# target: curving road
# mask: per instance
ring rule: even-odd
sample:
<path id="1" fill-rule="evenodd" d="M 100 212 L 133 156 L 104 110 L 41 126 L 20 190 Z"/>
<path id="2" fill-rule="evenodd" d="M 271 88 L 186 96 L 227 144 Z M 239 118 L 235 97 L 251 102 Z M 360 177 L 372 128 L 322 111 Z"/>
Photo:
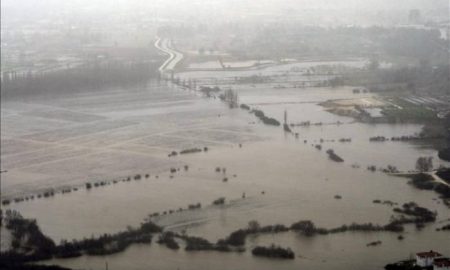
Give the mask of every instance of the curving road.
<path id="1" fill-rule="evenodd" d="M 169 55 L 169 58 L 159 67 L 159 71 L 163 74 L 168 71 L 173 71 L 175 67 L 183 58 L 183 54 L 171 48 L 171 42 L 169 39 L 165 38 L 159 38 L 159 36 L 154 44 L 155 47 L 164 53 Z"/>

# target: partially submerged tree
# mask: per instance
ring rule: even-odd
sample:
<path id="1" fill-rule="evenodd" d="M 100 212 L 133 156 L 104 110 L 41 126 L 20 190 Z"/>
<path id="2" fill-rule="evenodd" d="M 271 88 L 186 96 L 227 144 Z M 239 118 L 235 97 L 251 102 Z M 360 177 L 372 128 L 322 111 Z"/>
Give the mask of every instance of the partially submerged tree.
<path id="1" fill-rule="evenodd" d="M 425 172 L 430 171 L 433 169 L 433 157 L 419 157 L 416 162 L 416 169 L 421 172 Z"/>

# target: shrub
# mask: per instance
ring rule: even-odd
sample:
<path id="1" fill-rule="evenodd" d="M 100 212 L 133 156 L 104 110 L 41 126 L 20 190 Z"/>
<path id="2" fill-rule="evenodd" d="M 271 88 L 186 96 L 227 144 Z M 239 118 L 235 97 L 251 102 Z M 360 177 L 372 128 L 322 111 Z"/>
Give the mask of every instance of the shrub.
<path id="1" fill-rule="evenodd" d="M 184 240 L 186 241 L 186 245 L 185 250 L 189 251 L 200 250 L 211 250 L 215 249 L 215 246 L 207 240 L 199 237 L 185 237 Z"/>
<path id="2" fill-rule="evenodd" d="M 2 201 L 2 205 L 9 205 L 10 204 L 10 200 L 6 199 Z"/>
<path id="3" fill-rule="evenodd" d="M 272 245 L 269 247 L 257 246 L 252 250 L 252 254 L 255 256 L 260 256 L 272 258 L 289 259 L 294 259 L 295 255 L 293 251 L 289 248 L 283 248 L 278 246 Z"/>
<path id="4" fill-rule="evenodd" d="M 330 149 L 326 151 L 328 152 L 327 153 L 330 159 L 336 162 L 343 162 L 344 160 L 335 153 L 334 150 Z"/>
<path id="5" fill-rule="evenodd" d="M 235 246 L 242 246 L 245 244 L 245 240 L 247 233 L 245 230 L 239 229 L 239 230 L 232 232 L 225 241 L 228 245 Z"/>
<path id="6" fill-rule="evenodd" d="M 438 151 L 438 157 L 443 160 L 448 161 L 450 162 L 450 147 L 446 148 L 445 148 Z"/>
<path id="7" fill-rule="evenodd" d="M 158 242 L 160 244 L 164 244 L 170 249 L 177 250 L 179 249 L 179 245 L 178 244 L 175 240 L 174 237 L 174 233 L 170 232 L 166 232 L 161 235 L 160 236 Z"/>
<path id="8" fill-rule="evenodd" d="M 190 148 L 192 149 L 187 149 L 180 151 L 180 154 L 186 154 L 193 153 L 202 152 L 202 149 L 198 148 Z"/>
<path id="9" fill-rule="evenodd" d="M 265 116 L 264 112 L 260 110 L 254 109 L 252 111 L 255 115 L 257 117 L 265 124 L 268 125 L 280 126 L 280 122 L 277 120 L 276 119 Z"/>
<path id="10" fill-rule="evenodd" d="M 300 221 L 292 224 L 290 228 L 295 231 L 297 231 L 301 232 L 305 235 L 307 236 L 311 236 L 315 234 L 316 232 L 316 228 L 313 222 L 309 220 L 303 220 L 305 221 Z"/>
<path id="11" fill-rule="evenodd" d="M 219 198 L 213 201 L 213 205 L 223 205 L 225 203 L 225 199 L 226 198 L 223 197 Z"/>

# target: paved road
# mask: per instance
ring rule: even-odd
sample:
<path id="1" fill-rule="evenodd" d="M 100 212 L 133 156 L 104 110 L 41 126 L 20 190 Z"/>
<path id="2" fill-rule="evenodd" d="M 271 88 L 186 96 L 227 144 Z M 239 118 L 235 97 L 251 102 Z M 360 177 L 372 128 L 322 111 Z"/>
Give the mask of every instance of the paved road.
<path id="1" fill-rule="evenodd" d="M 164 53 L 169 55 L 169 57 L 159 68 L 159 70 L 162 74 L 168 71 L 170 71 L 174 70 L 175 66 L 183 59 L 183 54 L 171 48 L 171 41 L 168 39 L 164 38 L 160 38 L 158 37 L 154 45 L 155 47 Z"/>
<path id="2" fill-rule="evenodd" d="M 446 185 L 450 187 L 450 184 L 448 183 L 437 175 L 436 172 L 438 171 L 434 171 L 429 174 L 434 178 L 435 182 L 436 181 Z"/>

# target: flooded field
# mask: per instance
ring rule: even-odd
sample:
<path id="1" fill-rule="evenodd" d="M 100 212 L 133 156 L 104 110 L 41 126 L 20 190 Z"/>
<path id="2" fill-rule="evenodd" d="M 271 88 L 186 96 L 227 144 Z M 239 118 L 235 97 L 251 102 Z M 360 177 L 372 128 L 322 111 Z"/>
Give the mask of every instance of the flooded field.
<path id="1" fill-rule="evenodd" d="M 200 62 L 190 63 L 188 67 L 188 69 L 220 69 L 224 67 L 229 68 L 246 68 L 253 67 L 258 65 L 267 64 L 273 64 L 273 61 L 269 60 L 265 60 L 257 61 L 253 60 L 247 61 L 242 61 L 222 62 L 222 64 L 219 60 L 217 61 L 212 61 Z"/>
<path id="2" fill-rule="evenodd" d="M 140 172 L 150 171 L 154 172 L 166 170 L 177 162 L 166 158 L 167 154 L 173 150 L 180 150 L 191 145 L 196 146 L 228 145 L 236 142 L 236 137 L 218 136 L 217 131 L 215 137 L 204 135 L 202 140 L 194 133 L 188 131 L 196 130 L 201 133 L 208 133 L 211 127 L 227 126 L 231 123 L 246 122 L 245 117 L 241 119 L 232 116 L 239 112 L 224 110 L 225 106 L 217 102 L 206 102 L 195 95 L 155 85 L 143 90 L 129 89 L 118 91 L 111 91 L 73 97 L 65 97 L 55 100 L 42 99 L 30 101 L 2 103 L 2 139 L 1 143 L 2 169 L 8 171 L 2 174 L 2 195 L 6 197 L 33 191 L 37 188 L 44 189 L 56 186 L 82 184 L 87 181 L 123 177 Z M 89 115 L 82 121 L 77 120 L 79 115 Z M 224 134 L 231 134 L 225 127 Z M 252 135 L 251 140 L 257 135 Z"/>
<path id="3" fill-rule="evenodd" d="M 46 269 L 101 270 L 253 270 L 292 269 L 351 270 L 414 269 L 421 264 L 445 265 L 450 262 L 450 74 L 448 0 L 415 1 L 241 0 L 237 1 L 87 0 L 1 0 L 0 145 L 0 270 Z"/>
<path id="4" fill-rule="evenodd" d="M 413 170 L 418 156 L 433 156 L 435 168 L 442 164 L 427 142 L 370 142 L 369 137 L 413 135 L 420 132 L 422 126 L 411 124 L 365 124 L 327 112 L 319 103 L 329 100 L 356 98 L 351 88 L 293 88 L 275 89 L 270 86 L 233 85 L 241 102 L 260 110 L 282 122 L 286 110 L 289 124 L 308 121 L 322 125 L 292 127 L 298 137 L 283 132 L 283 128 L 263 125 L 255 116 L 242 109 L 230 109 L 217 99 L 207 99 L 197 93 L 154 83 L 147 88 L 116 90 L 60 98 L 50 101 L 46 99 L 2 104 L 2 171 L 2 196 L 12 196 L 67 186 L 78 187 L 77 191 L 48 198 L 11 204 L 8 208 L 17 209 L 26 217 L 36 219 L 44 233 L 57 242 L 63 239 L 77 239 L 125 230 L 129 226 L 137 226 L 152 213 L 187 208 L 188 204 L 201 203 L 202 209 L 181 211 L 151 219 L 167 229 L 215 241 L 240 228 L 245 228 L 250 220 L 257 220 L 261 225 L 280 224 L 288 225 L 300 220 L 312 220 L 317 226 L 331 228 L 354 222 L 381 224 L 388 223 L 393 213 L 391 206 L 374 204 L 373 200 L 387 200 L 400 204 L 413 201 L 438 213 L 437 222 L 419 231 L 413 226 L 406 226 L 404 241 L 398 241 L 396 233 L 346 233 L 322 236 L 306 237 L 293 233 L 255 236 L 247 239 L 247 250 L 256 245 L 273 243 L 292 248 L 298 258 L 289 262 L 254 258 L 249 251 L 240 254 L 230 253 L 173 251 L 157 245 L 133 245 L 123 253 L 102 257 L 85 257 L 47 262 L 75 268 L 102 269 L 107 261 L 110 269 L 324 269 L 381 269 L 387 263 L 405 258 L 419 250 L 438 250 L 446 254 L 450 253 L 446 233 L 434 231 L 441 223 L 450 217 L 450 211 L 433 192 L 417 190 L 407 184 L 408 179 L 366 170 L 367 166 L 372 165 L 382 168 L 392 165 L 403 171 Z M 208 147 L 208 151 L 168 157 L 169 152 Z M 326 149 L 334 149 L 345 161 L 338 164 L 327 157 Z M 88 181 L 108 181 L 105 186 L 86 190 L 83 184 Z M 212 205 L 213 200 L 224 196 L 227 202 L 221 206 Z M 137 174 L 150 174 L 139 180 L 121 181 Z M 200 78 L 204 72 L 180 74 L 184 77 Z M 373 93 L 361 93 L 358 98 L 377 98 Z M 382 246 L 366 247 L 367 242 L 382 241 Z M 339 142 L 343 138 L 351 138 L 351 142 Z M 322 151 L 315 148 L 315 144 L 322 144 Z M 227 169 L 217 173 L 216 167 Z M 170 168 L 180 169 L 172 174 Z M 228 262 L 219 265 L 218 260 Z"/>
<path id="5" fill-rule="evenodd" d="M 367 59 L 357 59 L 351 59 L 344 61 L 311 61 L 287 63 L 271 65 L 261 65 L 261 67 L 256 66 L 245 69 L 227 70 L 216 69 L 207 65 L 198 69 L 200 71 L 188 71 L 175 74 L 181 79 L 190 79 L 195 80 L 203 85 L 214 85 L 233 84 L 237 82 L 240 77 L 271 77 L 265 82 L 266 86 L 292 85 L 309 82 L 318 82 L 334 76 L 328 72 L 332 68 L 338 71 L 340 68 L 361 68 L 368 64 Z"/>

